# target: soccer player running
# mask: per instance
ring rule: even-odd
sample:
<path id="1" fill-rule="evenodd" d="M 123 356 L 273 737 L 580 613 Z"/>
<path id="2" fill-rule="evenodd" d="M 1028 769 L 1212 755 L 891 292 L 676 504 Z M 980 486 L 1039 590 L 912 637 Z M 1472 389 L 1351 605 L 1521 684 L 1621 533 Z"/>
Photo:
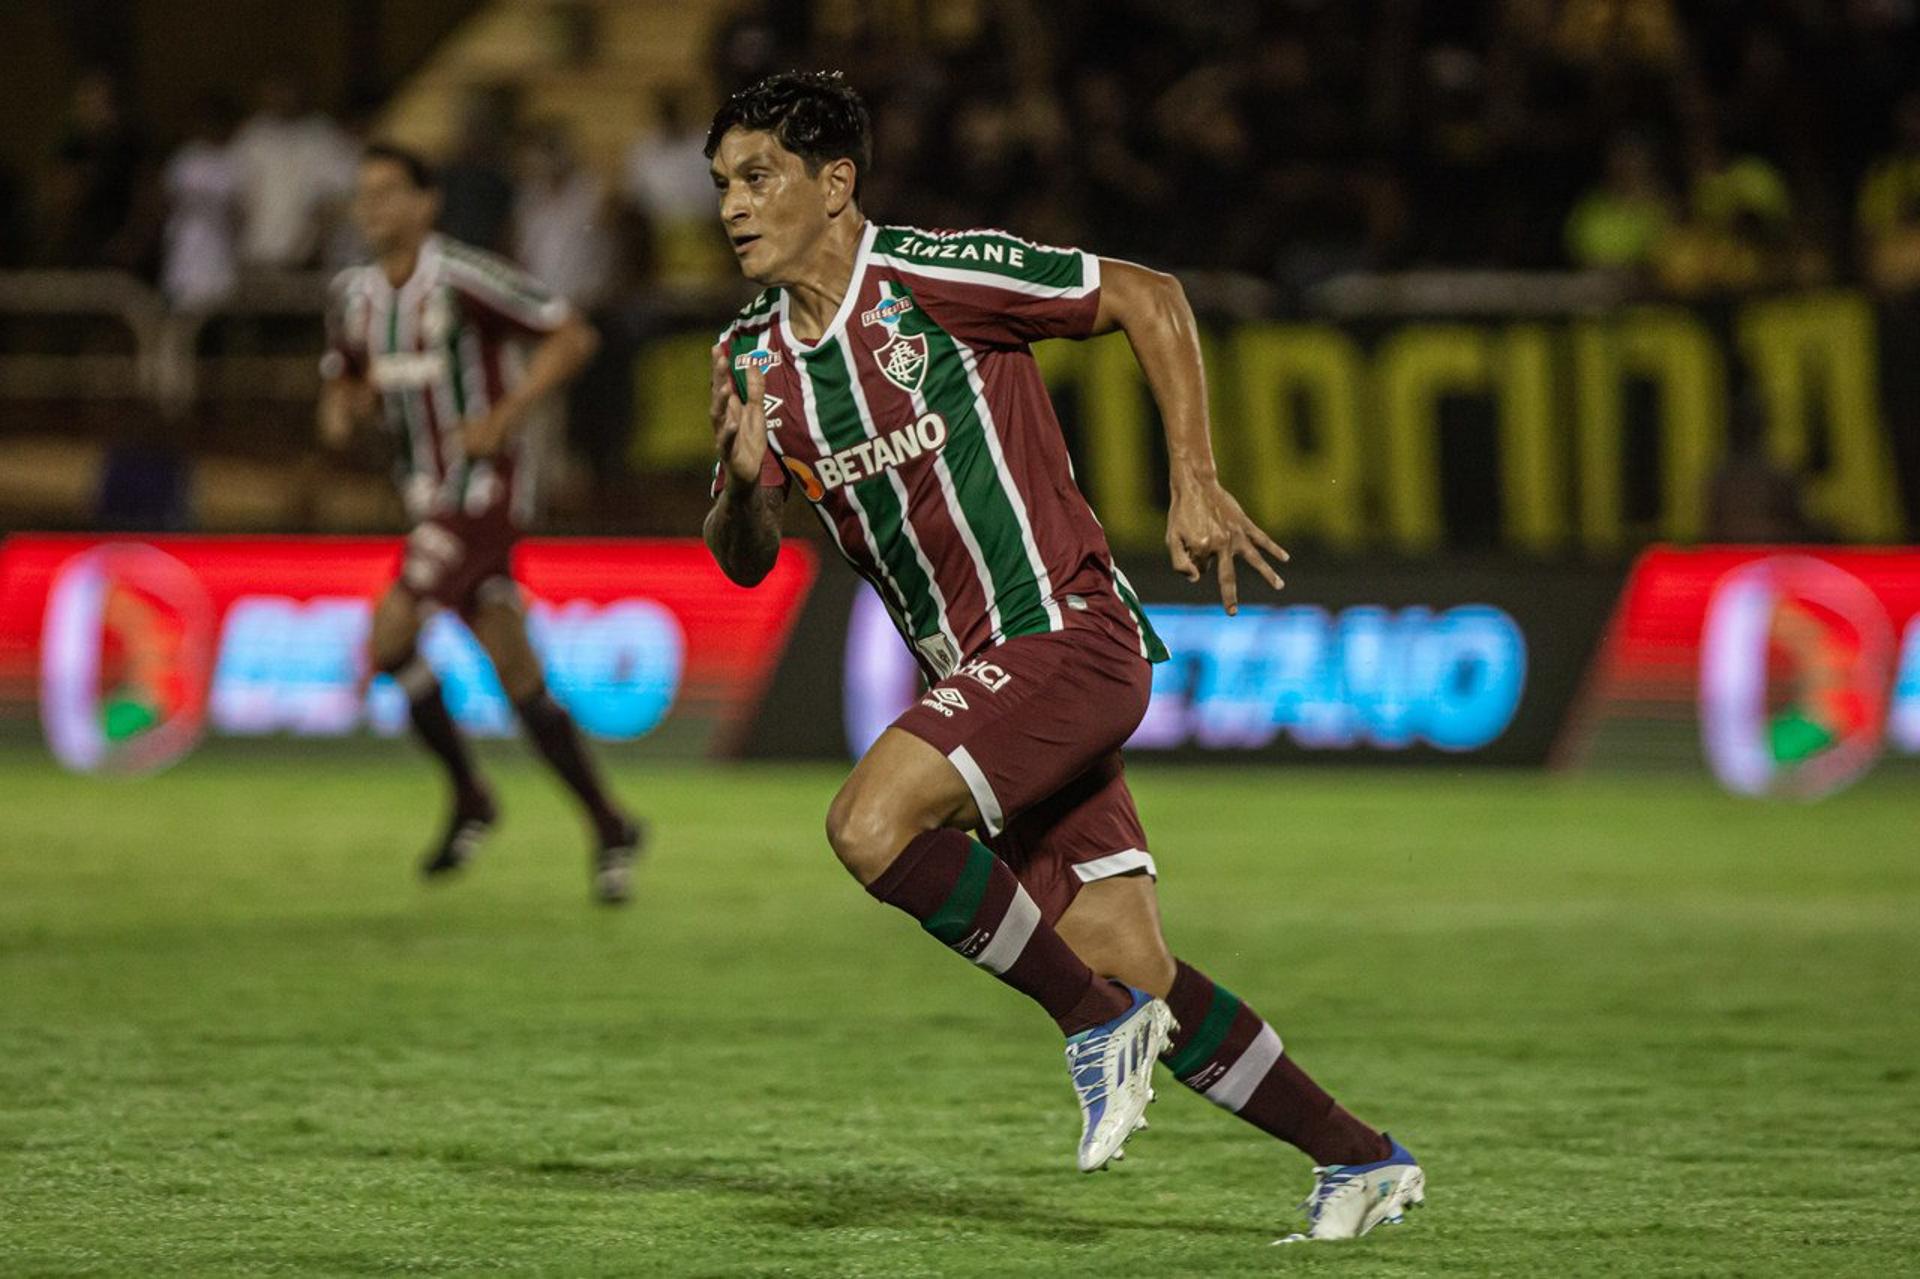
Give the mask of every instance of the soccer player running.
<path id="1" fill-rule="evenodd" d="M 1125 332 L 1166 422 L 1173 488 L 1167 541 L 1174 566 L 1191 580 L 1215 573 L 1227 613 L 1237 612 L 1236 558 L 1277 589 L 1283 551 L 1245 516 L 1215 475 L 1196 322 L 1176 279 L 1135 265 L 1032 243 L 998 231 L 930 232 L 869 222 L 858 201 L 871 150 L 866 107 L 836 74 L 777 75 L 733 96 L 714 118 L 706 145 L 723 223 L 745 276 L 765 287 L 712 348 L 712 424 L 719 461 L 705 539 L 724 571 L 743 586 L 758 583 L 776 559 L 782 503 L 797 487 L 845 558 L 878 591 L 931 688 L 874 743 L 833 800 L 825 822 L 832 849 L 872 896 L 913 916 L 923 929 L 1040 1004 L 1065 1035 L 1067 1064 L 1084 1113 L 1079 1168 L 1102 1169 L 1145 1122 L 1154 1057 L 1207 1099 L 1308 1153 L 1320 1167 L 1307 1207 L 1310 1239 L 1354 1238 L 1424 1198 L 1424 1173 L 1406 1149 L 1344 1110 L 1284 1052 L 1280 1035 L 1242 1000 L 1170 952 L 1159 928 L 1154 862 L 1123 775 L 1119 750 L 1146 712 L 1152 663 L 1166 656 L 1078 487 L 1030 342 Z"/>
<path id="2" fill-rule="evenodd" d="M 597 349 L 597 333 L 569 304 L 505 261 L 432 231 L 440 203 L 435 178 L 425 161 L 400 148 L 376 144 L 364 152 L 352 212 L 375 261 L 343 272 L 334 283 L 320 405 L 321 435 L 331 447 L 345 444 L 358 421 L 379 417 L 400 443 L 397 473 L 412 528 L 396 578 L 375 609 L 369 644 L 370 666 L 392 676 L 407 696 L 414 733 L 446 768 L 454 797 L 444 833 L 420 866 L 429 879 L 464 868 L 499 819 L 498 805 L 444 703 L 438 681 L 417 648 L 424 622 L 439 608 L 455 610 L 485 649 L 530 741 L 583 806 L 593 830 L 592 888 L 603 903 L 625 902 L 643 832 L 607 791 L 570 716 L 551 695 L 528 637 L 520 590 L 512 576 L 511 551 L 535 499 L 535 450 L 522 437 L 530 411 L 581 370 Z"/>

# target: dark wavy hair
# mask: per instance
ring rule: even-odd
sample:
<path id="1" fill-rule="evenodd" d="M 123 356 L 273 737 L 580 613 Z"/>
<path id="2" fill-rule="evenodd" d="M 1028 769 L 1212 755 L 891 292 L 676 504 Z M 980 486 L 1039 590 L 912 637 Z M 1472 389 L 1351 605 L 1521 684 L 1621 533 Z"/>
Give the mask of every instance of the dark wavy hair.
<path id="1" fill-rule="evenodd" d="M 711 160 L 726 133 L 733 128 L 769 132 L 784 148 L 801 157 L 810 176 L 817 174 L 823 163 L 842 158 L 851 160 L 856 168 L 854 198 L 858 198 L 860 180 L 871 162 L 871 120 L 864 101 L 839 72 L 788 72 L 772 75 L 732 95 L 717 112 L 710 127 L 703 152 Z"/>

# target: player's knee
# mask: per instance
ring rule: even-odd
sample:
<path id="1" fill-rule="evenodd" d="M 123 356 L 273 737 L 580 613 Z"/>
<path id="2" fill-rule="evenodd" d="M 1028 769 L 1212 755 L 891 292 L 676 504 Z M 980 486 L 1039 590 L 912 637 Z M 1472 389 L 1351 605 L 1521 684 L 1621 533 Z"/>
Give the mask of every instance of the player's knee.
<path id="1" fill-rule="evenodd" d="M 494 656 L 494 665 L 504 693 L 515 706 L 521 705 L 541 692 L 544 685 L 544 677 L 537 663 L 521 660 L 512 657 Z"/>
<path id="2" fill-rule="evenodd" d="M 415 654 L 415 646 L 408 637 L 385 634 L 376 629 L 369 637 L 367 647 L 367 658 L 371 668 L 380 674 L 395 675 L 412 660 Z"/>
<path id="3" fill-rule="evenodd" d="M 827 838 L 837 857 L 852 875 L 864 885 L 878 878 L 892 862 L 913 833 L 885 806 L 844 787 L 830 805 L 826 820 Z"/>

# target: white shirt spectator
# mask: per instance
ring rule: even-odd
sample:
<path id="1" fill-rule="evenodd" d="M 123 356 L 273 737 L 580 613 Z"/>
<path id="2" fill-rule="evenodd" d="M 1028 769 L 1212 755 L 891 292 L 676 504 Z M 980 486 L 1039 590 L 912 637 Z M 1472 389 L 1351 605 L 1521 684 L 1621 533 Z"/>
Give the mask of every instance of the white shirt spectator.
<path id="1" fill-rule="evenodd" d="M 232 146 L 238 162 L 243 218 L 240 259 L 251 267 L 299 268 L 313 260 L 329 217 L 351 192 L 359 150 L 352 137 L 320 112 L 297 117 L 257 114 L 241 128 Z"/>
<path id="2" fill-rule="evenodd" d="M 230 146 L 198 138 L 183 145 L 168 162 L 162 178 L 170 209 L 166 226 L 162 286 L 173 306 L 192 309 L 212 305 L 233 289 L 236 275 L 236 223 L 238 212 L 238 166 Z"/>
<path id="3" fill-rule="evenodd" d="M 661 133 L 641 137 L 630 147 L 625 160 L 624 189 L 628 199 L 657 223 L 668 224 L 715 218 L 718 198 L 710 177 L 710 164 L 704 153 L 704 135 Z"/>
<path id="4" fill-rule="evenodd" d="M 552 182 L 537 180 L 523 182 L 516 197 L 514 216 L 515 254 L 521 265 L 549 288 L 583 310 L 592 310 L 608 297 L 615 283 L 616 247 L 604 216 L 605 195 L 599 180 L 586 170 L 574 169 Z"/>

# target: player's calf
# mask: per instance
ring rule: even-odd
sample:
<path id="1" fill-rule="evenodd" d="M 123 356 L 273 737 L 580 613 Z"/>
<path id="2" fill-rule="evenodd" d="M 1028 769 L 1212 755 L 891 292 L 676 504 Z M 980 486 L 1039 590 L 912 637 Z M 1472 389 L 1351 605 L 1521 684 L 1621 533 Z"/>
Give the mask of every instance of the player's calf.
<path id="1" fill-rule="evenodd" d="M 479 775 L 466 742 L 446 706 L 437 677 L 415 648 L 410 647 L 378 668 L 392 677 L 408 699 L 409 717 L 415 736 L 442 764 L 452 785 L 456 812 L 492 810 L 492 794 Z"/>
<path id="2" fill-rule="evenodd" d="M 1100 879 L 1081 887 L 1057 925 L 1060 935 L 1094 971 L 1165 999 L 1177 976 L 1176 962 L 1166 944 L 1160 926 L 1153 878 L 1144 872 Z"/>
<path id="3" fill-rule="evenodd" d="M 1308 1153 L 1317 1164 L 1315 1189 L 1305 1203 L 1310 1229 L 1280 1242 L 1358 1238 L 1383 1222 L 1398 1222 L 1405 1209 L 1424 1202 L 1425 1173 L 1405 1148 L 1350 1114 L 1289 1058 L 1279 1034 L 1237 996 L 1185 962 L 1179 962 L 1168 1002 L 1179 1025 L 1161 1058 L 1178 1079 L 1208 1100 Z"/>
<path id="4" fill-rule="evenodd" d="M 960 831 L 943 829 L 916 836 L 867 889 L 877 898 L 909 913 L 935 938 L 1039 1003 L 1068 1037 L 1067 1062 L 1084 1120 L 1077 1161 L 1083 1171 L 1095 1171 L 1120 1157 L 1126 1140 L 1145 1124 L 1143 1110 L 1152 1099 L 1151 1076 L 1154 1060 L 1167 1041 L 1171 1020 L 1163 1001 L 1094 973 L 1043 918 L 1040 909 L 1004 861 Z"/>
<path id="5" fill-rule="evenodd" d="M 1237 996 L 1185 962 L 1179 962 L 1168 1002 L 1179 1028 L 1162 1058 L 1178 1080 L 1221 1108 L 1300 1148 L 1322 1166 L 1363 1165 L 1389 1157 L 1391 1142 L 1343 1108 L 1287 1056 L 1279 1034 Z"/>
<path id="6" fill-rule="evenodd" d="M 916 836 L 867 887 L 871 895 L 911 915 L 936 939 L 1040 1004 L 1068 1036 L 1102 1025 L 1127 1012 L 1134 1000 L 1122 985 L 1094 974 L 1042 917 L 1039 908 L 1006 864 L 963 832 L 943 828 Z"/>

